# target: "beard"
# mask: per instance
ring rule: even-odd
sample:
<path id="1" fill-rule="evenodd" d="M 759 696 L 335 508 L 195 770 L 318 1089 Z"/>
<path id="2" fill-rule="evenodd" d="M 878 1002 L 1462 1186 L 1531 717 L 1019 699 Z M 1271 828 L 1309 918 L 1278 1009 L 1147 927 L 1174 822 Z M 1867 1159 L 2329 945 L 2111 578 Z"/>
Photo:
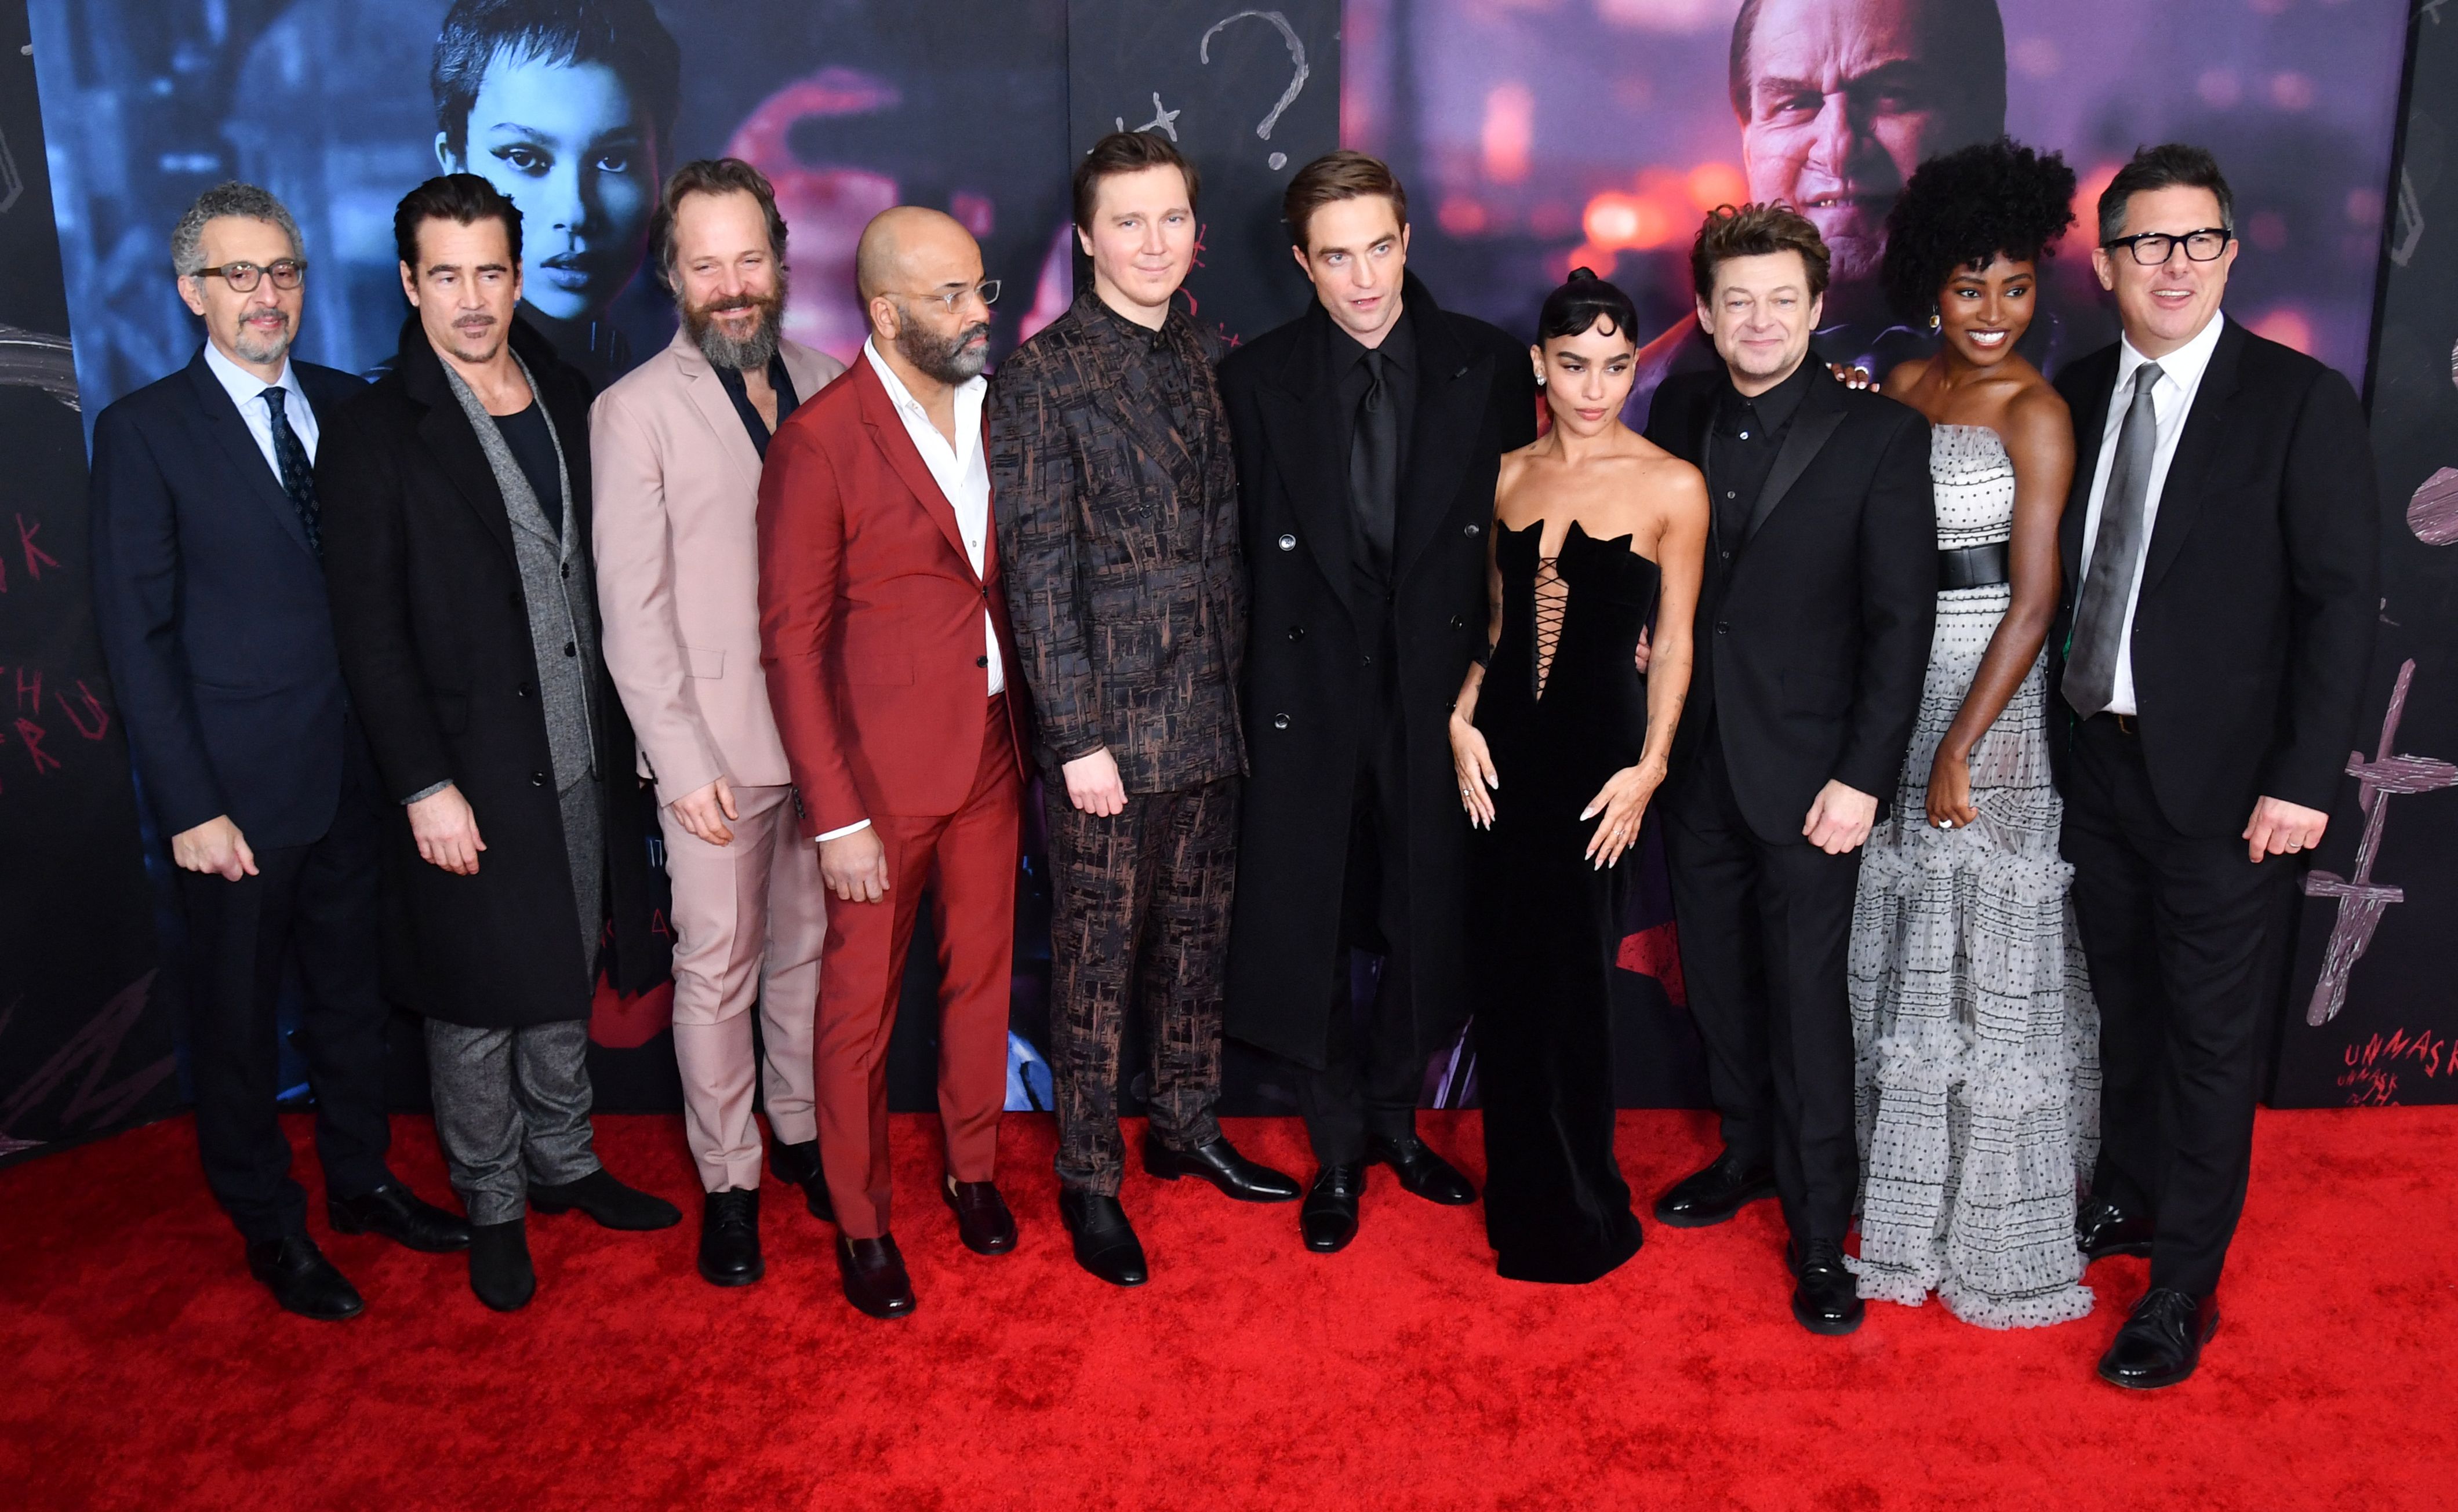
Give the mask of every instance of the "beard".
<path id="1" fill-rule="evenodd" d="M 739 295 L 704 305 L 685 305 L 681 314 L 689 337 L 706 359 L 716 366 L 739 371 L 764 370 L 777 353 L 781 333 L 781 322 L 787 289 L 781 277 L 774 290 L 765 296 Z M 758 310 L 760 318 L 750 335 L 738 339 L 729 335 L 715 318 L 721 314 L 740 310 Z"/>
<path id="2" fill-rule="evenodd" d="M 281 331 L 272 336 L 260 336 L 242 321 L 232 340 L 232 347 L 239 358 L 247 362 L 267 364 L 281 362 L 291 343 L 295 328 L 285 313 Z"/>
<path id="3" fill-rule="evenodd" d="M 967 325 L 950 338 L 940 338 L 927 329 L 899 302 L 900 329 L 893 342 L 900 354 L 917 369 L 936 381 L 953 386 L 978 377 L 986 364 L 988 344 L 969 345 L 978 337 L 987 337 L 990 327 L 987 321 Z"/>

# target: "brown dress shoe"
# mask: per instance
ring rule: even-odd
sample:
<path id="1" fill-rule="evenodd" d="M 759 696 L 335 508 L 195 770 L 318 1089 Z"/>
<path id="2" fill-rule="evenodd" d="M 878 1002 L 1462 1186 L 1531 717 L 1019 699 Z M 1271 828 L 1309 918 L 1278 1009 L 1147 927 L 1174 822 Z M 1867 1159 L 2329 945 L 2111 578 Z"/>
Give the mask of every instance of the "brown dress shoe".
<path id="1" fill-rule="evenodd" d="M 859 1311 L 876 1318 L 890 1319 L 907 1316 L 915 1310 L 916 1300 L 906 1270 L 892 1234 L 874 1238 L 850 1238 L 839 1235 L 837 1253 L 845 1298 Z"/>
<path id="2" fill-rule="evenodd" d="M 1013 1251 L 1017 1240 L 1017 1224 L 993 1182 L 959 1182 L 949 1175 L 943 1180 L 941 1194 L 956 1217 L 961 1240 L 968 1249 L 984 1255 L 1000 1255 Z"/>

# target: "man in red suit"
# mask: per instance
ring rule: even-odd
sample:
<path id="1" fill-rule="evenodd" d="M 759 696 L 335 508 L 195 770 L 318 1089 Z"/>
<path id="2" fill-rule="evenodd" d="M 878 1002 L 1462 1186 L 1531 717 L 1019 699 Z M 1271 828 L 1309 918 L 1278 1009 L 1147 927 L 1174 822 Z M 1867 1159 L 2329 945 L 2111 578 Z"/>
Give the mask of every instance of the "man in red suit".
<path id="1" fill-rule="evenodd" d="M 947 1154 L 942 1189 L 969 1249 L 993 1255 L 1013 1249 L 1016 1226 L 992 1180 L 1005 1067 L 1022 772 L 1020 730 L 1005 686 L 1014 661 L 990 516 L 982 413 L 991 283 L 973 238 L 947 215 L 906 206 L 880 214 L 864 232 L 856 272 L 872 334 L 849 370 L 781 425 L 765 457 L 759 508 L 761 654 L 779 731 L 833 905 L 828 914 L 814 1045 L 823 1171 L 840 1227 L 838 1257 L 847 1300 L 873 1317 L 906 1316 L 916 1302 L 890 1229 L 885 1065 L 907 947 L 923 892 L 930 891 L 942 965 L 939 1098 Z"/>

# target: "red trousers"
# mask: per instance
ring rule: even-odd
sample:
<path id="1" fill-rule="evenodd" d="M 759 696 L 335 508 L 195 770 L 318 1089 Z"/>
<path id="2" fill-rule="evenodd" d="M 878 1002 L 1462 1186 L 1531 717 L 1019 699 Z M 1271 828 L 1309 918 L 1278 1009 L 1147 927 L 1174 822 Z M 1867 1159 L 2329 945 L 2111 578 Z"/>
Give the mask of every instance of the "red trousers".
<path id="1" fill-rule="evenodd" d="M 942 817 L 870 816 L 885 851 L 890 888 L 879 902 L 828 901 L 815 1038 L 816 1093 L 823 1170 L 841 1232 L 849 1238 L 877 1238 L 890 1231 L 885 1062 L 917 910 L 926 892 L 931 896 L 941 971 L 938 1094 L 948 1172 L 956 1181 L 990 1181 L 1005 1091 L 1022 784 L 1003 695 L 989 699 L 974 785 L 957 812 Z"/>

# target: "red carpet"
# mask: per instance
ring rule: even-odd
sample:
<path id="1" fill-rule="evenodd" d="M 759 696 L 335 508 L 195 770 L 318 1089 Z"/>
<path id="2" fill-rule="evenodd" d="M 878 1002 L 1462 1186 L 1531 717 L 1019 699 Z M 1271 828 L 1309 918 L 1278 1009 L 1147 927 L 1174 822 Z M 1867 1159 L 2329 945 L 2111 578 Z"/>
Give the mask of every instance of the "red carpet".
<path id="1" fill-rule="evenodd" d="M 577 1215 L 531 1220 L 542 1288 L 529 1311 L 498 1318 L 469 1295 L 461 1264 L 362 1238 L 315 1233 L 370 1302 L 354 1322 L 319 1325 L 278 1313 L 245 1275 L 239 1245 L 202 1190 L 184 1119 L 0 1173 L 0 1355 L 11 1362 L 0 1413 L 0 1504 L 10 1508 L 1239 1507 L 2451 1507 L 2458 1500 L 2450 1377 L 2458 1357 L 2458 1108 L 2262 1115 L 2251 1200 L 2223 1295 L 2224 1322 L 2198 1377 L 2177 1390 L 2135 1397 L 2098 1384 L 2091 1367 L 2145 1283 L 2143 1261 L 2103 1261 L 2091 1319 L 2010 1336 L 1879 1303 L 1854 1337 L 1815 1339 L 1790 1321 L 1772 1203 L 1717 1231 L 1649 1230 L 1642 1254 L 1605 1283 L 1571 1291 L 1510 1284 L 1490 1275 L 1476 1211 L 1431 1208 L 1375 1172 L 1359 1242 L 1339 1257 L 1309 1256 L 1295 1242 L 1295 1209 L 1236 1206 L 1197 1183 L 1129 1182 L 1156 1278 L 1138 1293 L 1114 1293 L 1073 1269 L 1053 1210 L 1049 1121 L 1008 1119 L 1004 1180 L 1026 1226 L 1019 1253 L 995 1261 L 964 1253 L 929 1187 L 938 1167 L 928 1120 L 898 1119 L 900 1233 L 922 1300 L 914 1319 L 885 1325 L 852 1314 L 836 1291 L 830 1233 L 769 1188 L 767 1280 L 742 1292 L 708 1288 L 693 1272 L 698 1202 L 677 1118 L 600 1118 L 600 1150 L 616 1170 L 693 1208 L 679 1230 L 612 1234 Z M 1699 1114 L 1625 1113 L 1621 1148 L 1633 1188 L 1650 1194 L 1708 1153 L 1712 1124 Z M 393 1165 L 431 1198 L 448 1198 L 428 1125 L 401 1118 Z M 1250 1153 L 1302 1172 L 1302 1131 L 1293 1120 L 1236 1128 Z M 1480 1169 L 1469 1115 L 1427 1119 L 1436 1144 Z"/>

